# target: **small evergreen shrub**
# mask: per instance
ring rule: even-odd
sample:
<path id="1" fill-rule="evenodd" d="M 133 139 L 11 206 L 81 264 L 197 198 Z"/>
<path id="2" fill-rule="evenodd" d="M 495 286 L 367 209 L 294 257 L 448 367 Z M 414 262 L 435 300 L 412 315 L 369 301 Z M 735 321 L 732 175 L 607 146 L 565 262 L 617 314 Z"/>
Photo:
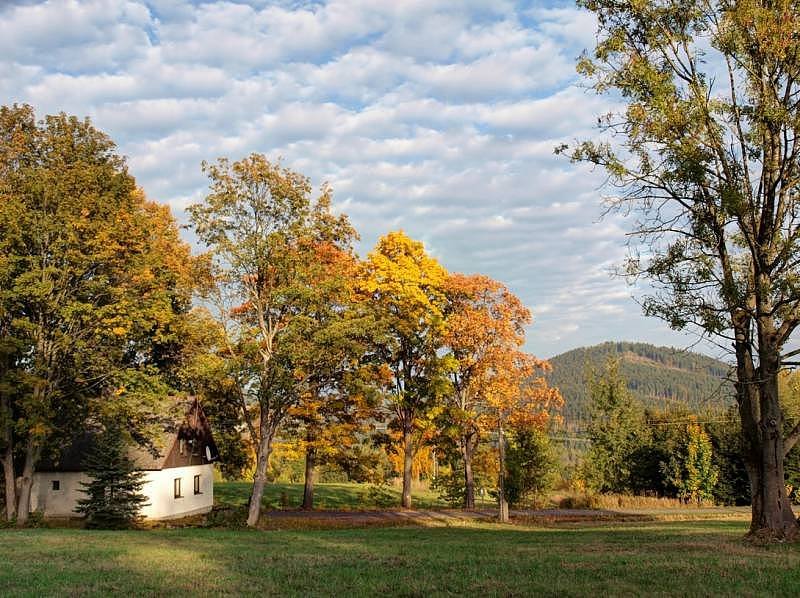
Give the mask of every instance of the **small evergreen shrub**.
<path id="1" fill-rule="evenodd" d="M 79 500 L 75 511 L 86 516 L 86 527 L 104 529 L 125 529 L 133 527 L 141 520 L 140 509 L 147 504 L 147 499 L 141 492 L 144 482 L 144 472 L 137 470 L 133 461 L 128 454 L 128 446 L 125 436 L 119 428 L 112 426 L 96 437 L 96 442 L 84 460 L 84 469 L 92 481 L 83 484 L 86 498 Z"/>

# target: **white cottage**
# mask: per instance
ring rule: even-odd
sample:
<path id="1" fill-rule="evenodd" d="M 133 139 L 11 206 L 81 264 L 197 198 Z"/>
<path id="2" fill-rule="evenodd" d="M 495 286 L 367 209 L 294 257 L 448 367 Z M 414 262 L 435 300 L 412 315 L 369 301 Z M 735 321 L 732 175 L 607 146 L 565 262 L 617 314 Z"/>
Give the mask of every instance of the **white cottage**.
<path id="1" fill-rule="evenodd" d="M 146 518 L 155 520 L 172 519 L 209 512 L 213 505 L 213 463 L 220 458 L 207 419 L 198 400 L 194 399 L 178 402 L 179 409 L 186 411 L 184 419 L 165 431 L 155 443 L 155 450 L 136 449 L 131 451 L 131 456 L 138 467 L 146 473 L 142 493 L 149 498 L 148 503 L 140 513 Z M 80 466 L 92 441 L 92 434 L 86 433 L 61 451 L 61 455 L 52 462 L 42 463 L 34 475 L 30 510 L 40 512 L 47 517 L 76 517 L 75 509 L 79 499 L 86 498 L 81 483 L 90 481 Z"/>

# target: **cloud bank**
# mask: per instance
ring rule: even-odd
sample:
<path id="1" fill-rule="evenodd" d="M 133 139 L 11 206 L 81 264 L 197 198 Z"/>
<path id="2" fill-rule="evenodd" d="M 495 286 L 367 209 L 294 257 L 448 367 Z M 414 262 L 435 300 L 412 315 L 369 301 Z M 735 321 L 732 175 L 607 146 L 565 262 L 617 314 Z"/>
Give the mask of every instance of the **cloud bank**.
<path id="1" fill-rule="evenodd" d="M 335 208 L 346 211 L 363 236 L 360 250 L 365 254 L 383 232 L 400 228 L 420 239 L 449 270 L 484 273 L 508 284 L 535 313 L 527 348 L 541 357 L 608 339 L 632 339 L 685 346 L 692 340 L 669 332 L 661 323 L 643 318 L 624 281 L 609 277 L 609 269 L 624 257 L 624 223 L 613 218 L 599 221 L 603 176 L 552 154 L 556 144 L 590 136 L 598 114 L 609 109 L 608 101 L 581 89 L 574 70 L 575 57 L 595 43 L 593 17 L 564 1 L 405 0 L 381 3 L 368 0 L 213 2 L 177 0 L 56 0 L 5 5 L 0 11 L 0 91 L 5 103 L 29 102 L 40 115 L 61 111 L 89 117 L 118 143 L 139 183 L 152 198 L 169 204 L 181 220 L 185 206 L 203 197 L 206 187 L 200 161 L 262 152 L 334 188 Z"/>

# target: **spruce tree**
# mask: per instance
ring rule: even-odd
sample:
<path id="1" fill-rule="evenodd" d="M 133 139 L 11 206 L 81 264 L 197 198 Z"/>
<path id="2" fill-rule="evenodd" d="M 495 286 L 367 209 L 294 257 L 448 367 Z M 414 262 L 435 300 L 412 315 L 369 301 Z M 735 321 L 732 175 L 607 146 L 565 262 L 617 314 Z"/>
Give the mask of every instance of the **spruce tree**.
<path id="1" fill-rule="evenodd" d="M 588 426 L 588 434 L 591 444 L 582 467 L 582 474 L 589 488 L 601 492 L 623 493 L 631 490 L 631 478 L 632 454 L 641 446 L 646 434 L 642 407 L 630 394 L 627 389 L 627 383 L 619 371 L 620 363 L 618 359 L 610 357 L 600 372 L 590 371 L 588 377 L 587 384 L 591 398 L 591 420 Z"/>
<path id="2" fill-rule="evenodd" d="M 147 497 L 141 493 L 144 482 L 144 472 L 137 470 L 133 461 L 128 453 L 128 446 L 124 434 L 117 427 L 108 427 L 103 433 L 97 436 L 97 441 L 84 459 L 84 469 L 92 481 L 82 484 L 87 497 L 78 501 L 76 512 L 86 515 L 86 526 L 91 528 L 114 529 L 130 528 L 141 519 L 140 509 L 147 504 Z"/>

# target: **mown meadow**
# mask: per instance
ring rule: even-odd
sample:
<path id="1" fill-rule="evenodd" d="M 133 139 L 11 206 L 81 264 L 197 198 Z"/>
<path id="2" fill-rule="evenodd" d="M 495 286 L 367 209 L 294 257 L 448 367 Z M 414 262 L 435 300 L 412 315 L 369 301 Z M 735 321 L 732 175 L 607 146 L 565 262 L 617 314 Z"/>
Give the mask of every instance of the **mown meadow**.
<path id="1" fill-rule="evenodd" d="M 0 594 L 12 596 L 88 595 L 251 594 L 294 596 L 325 595 L 389 595 L 414 596 L 479 595 L 644 595 L 653 596 L 692 595 L 795 595 L 800 589 L 800 547 L 787 545 L 753 547 L 741 542 L 747 523 L 742 520 L 711 520 L 541 526 L 474 523 L 443 527 L 417 527 L 284 531 L 227 530 L 191 528 L 112 532 L 65 529 L 0 530 L 3 558 L 0 562 Z"/>

